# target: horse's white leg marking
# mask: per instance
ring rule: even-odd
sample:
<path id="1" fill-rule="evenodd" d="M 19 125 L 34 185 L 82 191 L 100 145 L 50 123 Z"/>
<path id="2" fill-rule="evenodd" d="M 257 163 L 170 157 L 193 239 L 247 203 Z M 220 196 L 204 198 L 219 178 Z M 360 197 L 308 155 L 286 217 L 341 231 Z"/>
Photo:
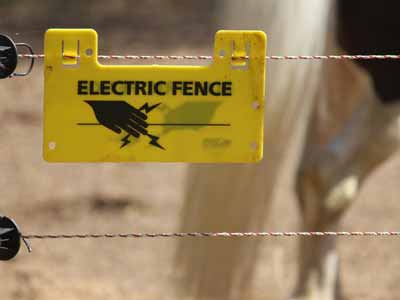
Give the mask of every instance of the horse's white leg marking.
<path id="1" fill-rule="evenodd" d="M 320 100 L 327 108 L 330 113 L 321 115 L 321 110 L 315 109 L 313 119 L 314 125 L 309 128 L 305 150 L 299 172 L 297 184 L 298 195 L 304 220 L 304 230 L 311 231 L 336 231 L 342 215 L 353 201 L 365 178 L 378 166 L 389 158 L 400 147 L 399 123 L 397 119 L 400 114 L 400 105 L 385 106 L 376 99 L 367 78 L 354 67 L 345 66 L 340 64 L 328 67 L 325 70 L 333 75 L 331 79 L 342 78 L 343 82 L 338 84 L 336 93 L 331 93 Z M 341 298 L 339 274 L 339 262 L 336 250 L 336 237 L 331 237 L 323 238 L 305 238 L 301 240 L 300 266 L 299 279 L 296 296 L 301 299 L 336 300 Z M 337 101 L 355 104 L 347 115 L 334 110 L 340 108 Z M 356 80 L 348 80 L 352 72 Z M 351 82 L 351 86 L 347 86 L 347 82 Z M 340 121 L 339 116 L 345 117 Z M 327 115 L 332 119 L 325 119 Z M 362 103 L 356 100 L 361 99 Z"/>
<path id="2" fill-rule="evenodd" d="M 300 299 L 315 300 L 335 300 L 340 299 L 341 292 L 339 288 L 339 259 L 335 247 L 336 237 L 323 237 L 321 238 L 303 238 L 300 242 L 300 260 L 299 264 L 300 272 L 296 294 Z M 316 188 L 314 182 L 303 182 L 302 193 L 303 208 L 304 222 L 304 230 L 309 231 L 336 231 L 338 228 L 337 223 L 341 215 L 350 204 L 356 195 L 359 187 L 357 176 L 352 175 L 342 179 L 340 183 L 333 188 L 326 198 L 325 202 L 321 202 L 322 190 Z"/>

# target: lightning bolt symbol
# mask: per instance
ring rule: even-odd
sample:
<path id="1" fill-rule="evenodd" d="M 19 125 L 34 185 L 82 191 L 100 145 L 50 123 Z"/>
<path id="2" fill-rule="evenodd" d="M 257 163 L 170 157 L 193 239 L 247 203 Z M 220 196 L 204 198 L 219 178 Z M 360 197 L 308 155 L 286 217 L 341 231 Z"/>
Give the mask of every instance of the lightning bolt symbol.
<path id="1" fill-rule="evenodd" d="M 146 101 L 146 103 L 142 105 L 139 109 L 141 112 L 142 110 L 147 114 L 160 105 L 162 103 L 158 103 L 150 106 L 149 105 Z M 147 136 L 151 139 L 150 144 L 159 148 L 165 150 L 165 148 L 161 146 L 158 142 L 159 137 L 147 133 Z M 126 146 L 132 142 L 129 139 L 131 135 L 129 134 L 123 138 L 121 139 L 122 145 L 119 147 L 122 148 Z"/>
<path id="2" fill-rule="evenodd" d="M 149 134 L 148 135 L 151 140 L 149 144 L 150 144 L 164 150 L 166 149 L 158 143 L 159 137 Z M 131 143 L 131 141 L 129 139 L 130 135 L 128 134 L 120 141 L 123 142 L 123 143 L 120 148 L 122 148 Z"/>
<path id="3" fill-rule="evenodd" d="M 150 106 L 149 106 L 147 102 L 145 104 L 141 106 L 139 110 L 141 111 L 144 110 L 146 114 L 150 112 L 155 108 L 159 106 L 162 103 L 158 103 L 154 105 Z"/>
<path id="4" fill-rule="evenodd" d="M 129 134 L 127 135 L 122 139 L 121 138 L 121 142 L 123 142 L 123 143 L 120 148 L 122 148 L 129 144 L 130 143 L 132 142 L 129 140 L 130 134 Z"/>
<path id="5" fill-rule="evenodd" d="M 165 150 L 165 148 L 160 145 L 157 141 L 158 141 L 159 137 L 149 134 L 148 135 L 150 138 L 151 139 L 150 144 L 157 147 L 162 149 Z"/>

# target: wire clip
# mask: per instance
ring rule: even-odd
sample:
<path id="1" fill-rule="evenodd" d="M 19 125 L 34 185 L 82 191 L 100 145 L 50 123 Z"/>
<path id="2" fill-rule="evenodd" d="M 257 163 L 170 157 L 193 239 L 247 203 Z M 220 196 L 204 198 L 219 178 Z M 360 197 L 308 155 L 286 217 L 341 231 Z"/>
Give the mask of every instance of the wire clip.
<path id="1" fill-rule="evenodd" d="M 30 64 L 26 72 L 22 73 L 16 73 L 15 70 L 18 64 L 18 47 L 23 47 L 29 50 L 30 55 L 34 55 L 33 49 L 29 44 L 23 43 L 15 43 L 11 38 L 5 35 L 0 34 L 0 79 L 8 78 L 15 76 L 24 76 L 28 75 L 31 71 L 33 67 L 35 58 L 33 57 L 29 58 L 31 59 Z"/>
<path id="2" fill-rule="evenodd" d="M 29 252 L 31 252 L 31 248 L 26 240 L 23 238 L 17 225 L 13 220 L 9 218 L 4 216 L 0 216 L 0 260 L 6 261 L 14 258 L 18 254 L 20 249 L 21 241 L 22 240 L 26 246 Z"/>

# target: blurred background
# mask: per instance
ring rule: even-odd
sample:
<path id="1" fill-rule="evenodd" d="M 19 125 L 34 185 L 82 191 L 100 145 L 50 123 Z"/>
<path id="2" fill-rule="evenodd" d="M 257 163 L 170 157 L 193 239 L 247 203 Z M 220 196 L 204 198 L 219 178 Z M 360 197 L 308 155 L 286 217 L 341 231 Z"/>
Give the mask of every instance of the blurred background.
<path id="1" fill-rule="evenodd" d="M 101 0 L 93 0 L 83 1 L 73 0 L 68 2 L 47 0 L 38 2 L 26 0 L 18 1 L 1 0 L 2 16 L 0 21 L 3 31 L 20 36 L 22 38 L 28 38 L 39 52 L 42 48 L 43 32 L 49 28 L 95 28 L 99 35 L 100 49 L 105 51 L 122 50 L 145 50 L 174 49 L 182 47 L 192 48 L 206 45 L 212 42 L 213 34 L 217 26 L 214 16 L 218 5 L 216 1 L 203 1 L 199 2 L 193 1 L 174 0 L 162 1 L 158 0 L 138 1 L 117 0 L 112 2 Z"/>
<path id="2" fill-rule="evenodd" d="M 48 164 L 42 160 L 42 116 L 43 76 L 40 60 L 30 76 L 0 81 L 0 192 L 0 213 L 15 218 L 23 233 L 96 233 L 119 232 L 166 232 L 178 230 L 180 213 L 183 202 L 185 178 L 187 166 L 182 164 Z M 1 299 L 19 300 L 80 299 L 94 300 L 113 299 L 185 299 L 176 290 L 180 278 L 173 266 L 176 244 L 174 239 L 114 240 L 60 240 L 32 241 L 33 253 L 28 255 L 24 248 L 16 259 L 7 263 L 0 263 L 0 283 Z M 219 21 L 222 10 L 217 1 L 153 0 L 137 1 L 117 0 L 23 1 L 0 0 L 0 32 L 8 35 L 18 42 L 31 43 L 37 53 L 42 53 L 44 32 L 51 27 L 88 27 L 96 29 L 99 35 L 99 54 L 168 55 L 211 55 L 215 30 L 220 29 Z M 396 256 L 400 243 L 395 239 L 354 238 L 340 240 L 340 249 L 343 259 L 345 293 L 352 299 L 399 299 L 400 262 Z M 400 206 L 398 199 L 398 179 L 400 175 L 400 157 L 398 156 L 373 174 L 364 187 L 357 202 L 346 216 L 343 227 L 347 230 L 398 230 L 398 213 Z M 256 299 L 281 299 L 289 294 L 295 278 L 296 241 L 292 239 L 264 240 L 254 284 L 254 294 Z M 299 218 L 289 176 L 279 187 L 279 200 L 274 203 L 271 218 L 264 230 L 298 230 Z M 239 18 L 237 28 L 242 25 Z M 128 61 L 136 64 L 144 62 Z"/>

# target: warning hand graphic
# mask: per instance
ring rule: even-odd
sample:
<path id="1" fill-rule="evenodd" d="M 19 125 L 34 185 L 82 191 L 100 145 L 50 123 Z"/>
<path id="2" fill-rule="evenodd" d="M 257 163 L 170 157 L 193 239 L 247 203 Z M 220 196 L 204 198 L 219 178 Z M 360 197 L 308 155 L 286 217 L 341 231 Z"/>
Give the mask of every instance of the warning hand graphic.
<path id="1" fill-rule="evenodd" d="M 141 134 L 150 138 L 150 144 L 161 149 L 166 150 L 158 142 L 159 137 L 153 135 L 148 132 L 147 128 L 149 125 L 146 121 L 148 117 L 147 114 L 160 105 L 160 103 L 150 106 L 146 103 L 138 109 L 124 101 L 110 101 L 86 100 L 85 102 L 89 104 L 93 110 L 97 120 L 100 124 L 118 134 L 124 131 L 128 134 L 120 141 L 122 142 L 121 149 L 130 143 L 130 136 L 137 138 L 139 138 Z"/>

